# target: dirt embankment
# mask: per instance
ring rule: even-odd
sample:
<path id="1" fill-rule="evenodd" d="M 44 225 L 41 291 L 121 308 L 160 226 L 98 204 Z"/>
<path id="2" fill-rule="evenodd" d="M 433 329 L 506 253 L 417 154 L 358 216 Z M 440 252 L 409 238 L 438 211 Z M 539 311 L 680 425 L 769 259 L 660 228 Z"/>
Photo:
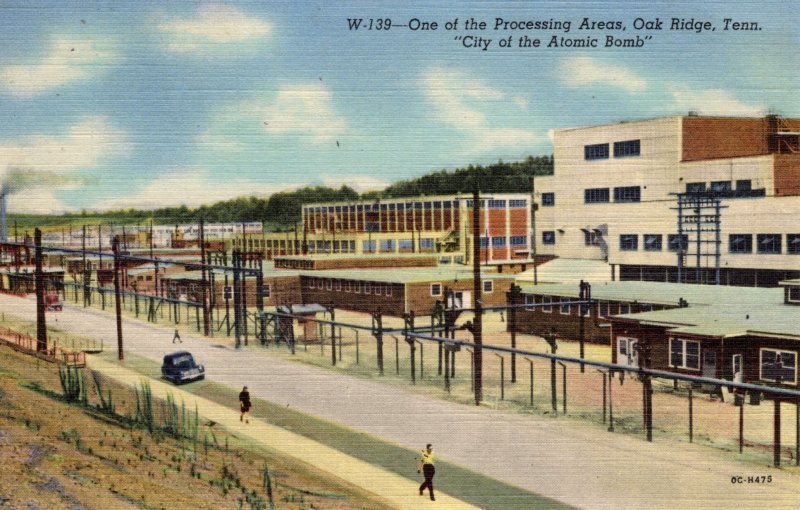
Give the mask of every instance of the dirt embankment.
<path id="1" fill-rule="evenodd" d="M 280 509 L 383 509 L 386 504 L 355 488 L 326 476 L 312 467 L 281 456 L 255 451 L 239 446 L 237 439 L 202 418 L 195 424 L 194 410 L 175 404 L 171 413 L 169 404 L 153 400 L 153 431 L 142 425 L 144 396 L 139 395 L 139 425 L 135 425 L 137 414 L 137 397 L 130 389 L 103 378 L 100 383 L 106 404 L 103 410 L 90 372 L 82 371 L 87 403 L 81 395 L 74 404 L 65 401 L 57 367 L 0 346 L 0 463 L 3 473 L 0 477 L 0 508 L 76 509 L 109 508 L 179 509 L 270 508 L 270 500 Z"/>

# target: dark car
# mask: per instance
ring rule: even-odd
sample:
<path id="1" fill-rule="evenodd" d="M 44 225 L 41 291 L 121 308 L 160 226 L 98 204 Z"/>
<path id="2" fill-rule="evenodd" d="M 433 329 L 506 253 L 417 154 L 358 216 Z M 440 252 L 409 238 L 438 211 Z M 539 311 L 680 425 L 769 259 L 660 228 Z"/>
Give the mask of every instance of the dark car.
<path id="1" fill-rule="evenodd" d="M 186 350 L 164 355 L 161 371 L 164 378 L 176 384 L 186 383 L 191 381 L 204 379 L 205 373 L 203 365 L 197 364 L 191 353 Z"/>

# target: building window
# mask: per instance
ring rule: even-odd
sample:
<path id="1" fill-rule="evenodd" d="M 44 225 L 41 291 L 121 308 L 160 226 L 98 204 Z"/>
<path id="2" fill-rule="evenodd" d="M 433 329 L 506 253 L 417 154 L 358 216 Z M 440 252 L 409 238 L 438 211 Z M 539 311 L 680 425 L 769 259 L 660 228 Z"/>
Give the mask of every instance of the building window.
<path id="1" fill-rule="evenodd" d="M 527 208 L 527 200 L 513 199 L 515 200 L 509 200 L 509 207 L 512 208 Z"/>
<path id="2" fill-rule="evenodd" d="M 752 234 L 729 234 L 729 253 L 752 253 Z"/>
<path id="3" fill-rule="evenodd" d="M 381 284 L 377 282 L 375 283 L 374 284 L 374 294 L 376 295 L 380 295 L 381 293 Z"/>
<path id="4" fill-rule="evenodd" d="M 434 297 L 441 296 L 442 294 L 442 287 L 440 283 L 430 284 L 430 295 Z"/>
<path id="5" fill-rule="evenodd" d="M 390 284 L 386 284 L 385 287 L 385 295 L 388 296 L 392 296 L 392 285 Z"/>
<path id="6" fill-rule="evenodd" d="M 609 203 L 609 188 L 594 188 L 592 189 L 584 189 L 584 202 L 588 204 L 589 203 Z"/>
<path id="7" fill-rule="evenodd" d="M 308 288 L 310 289 L 314 289 L 315 287 L 315 279 L 313 278 L 309 278 L 308 284 Z"/>
<path id="8" fill-rule="evenodd" d="M 620 234 L 620 251 L 634 251 L 638 250 L 638 234 Z"/>
<path id="9" fill-rule="evenodd" d="M 644 251 L 662 251 L 662 235 L 658 234 L 644 234 L 643 245 Z"/>
<path id="10" fill-rule="evenodd" d="M 351 280 L 350 282 L 349 280 L 345 282 L 345 292 L 351 292 Z"/>
<path id="11" fill-rule="evenodd" d="M 366 241 L 362 241 L 362 251 L 365 253 L 374 253 L 376 250 L 376 241 L 372 240 L 368 240 Z"/>
<path id="12" fill-rule="evenodd" d="M 619 311 L 620 315 L 629 314 L 631 311 L 631 307 L 630 303 L 626 302 L 621 302 L 619 305 Z"/>
<path id="13" fill-rule="evenodd" d="M 542 234 L 542 243 L 545 245 L 554 245 L 555 243 L 555 231 L 543 231 Z"/>
<path id="14" fill-rule="evenodd" d="M 598 304 L 598 316 L 604 318 L 609 316 L 609 303 L 605 301 L 603 301 Z"/>
<path id="15" fill-rule="evenodd" d="M 696 370 L 700 370 L 700 343 L 697 341 L 693 341 L 682 339 L 671 338 L 670 341 L 670 362 L 672 367 Z"/>
<path id="16" fill-rule="evenodd" d="M 492 237 L 492 247 L 495 248 L 501 248 L 506 246 L 506 241 L 505 237 L 499 236 L 497 237 Z"/>
<path id="17" fill-rule="evenodd" d="M 630 140 L 626 141 L 614 142 L 614 157 L 621 157 L 640 156 L 640 140 Z"/>
<path id="18" fill-rule="evenodd" d="M 504 209 L 506 206 L 506 201 L 504 200 L 498 200 L 490 199 L 489 202 L 489 208 L 492 209 Z"/>
<path id="19" fill-rule="evenodd" d="M 800 287 L 796 286 L 789 286 L 788 289 L 787 302 L 796 303 L 800 303 Z"/>
<path id="20" fill-rule="evenodd" d="M 335 290 L 337 291 L 341 291 L 342 287 L 342 281 L 337 279 L 335 282 Z"/>
<path id="21" fill-rule="evenodd" d="M 603 144 L 584 145 L 584 154 L 585 160 L 609 159 L 609 143 Z"/>
<path id="22" fill-rule="evenodd" d="M 702 193 L 706 191 L 706 182 L 694 182 L 692 183 L 686 183 L 686 193 Z"/>
<path id="23" fill-rule="evenodd" d="M 355 281 L 354 284 L 354 293 L 359 294 L 361 293 L 361 282 L 359 281 Z"/>
<path id="24" fill-rule="evenodd" d="M 688 235 L 684 234 L 679 235 L 677 234 L 669 234 L 668 237 L 668 250 L 672 252 L 676 252 L 680 251 L 685 252 L 688 246 Z"/>
<path id="25" fill-rule="evenodd" d="M 731 181 L 715 181 L 710 183 L 710 191 L 714 193 L 727 193 L 732 191 L 732 185 Z"/>
<path id="26" fill-rule="evenodd" d="M 371 291 L 371 283 L 369 282 L 364 282 L 363 284 L 364 294 L 369 294 Z"/>
<path id="27" fill-rule="evenodd" d="M 560 314 L 565 315 L 570 315 L 571 311 L 571 305 L 568 303 L 562 303 L 560 306 Z M 569 298 L 564 297 L 560 297 L 559 300 L 561 301 L 565 301 Z"/>
<path id="28" fill-rule="evenodd" d="M 411 239 L 400 239 L 398 242 L 398 247 L 400 252 L 405 252 L 414 250 L 413 249 L 413 240 Z"/>
<path id="29" fill-rule="evenodd" d="M 800 234 L 787 234 L 786 238 L 787 244 L 787 253 L 790 254 L 796 254 L 794 255 L 800 254 Z"/>
<path id="30" fill-rule="evenodd" d="M 332 281 L 331 279 L 327 279 L 326 282 L 326 289 L 328 290 L 332 290 Z"/>
<path id="31" fill-rule="evenodd" d="M 487 237 L 481 237 L 479 241 L 480 243 L 480 248 L 488 248 L 489 240 L 489 238 Z"/>
<path id="32" fill-rule="evenodd" d="M 746 180 L 737 180 L 736 183 L 736 191 L 739 192 L 748 192 L 752 190 L 752 181 L 748 179 Z"/>
<path id="33" fill-rule="evenodd" d="M 542 299 L 542 312 L 545 313 L 551 313 L 552 311 L 552 297 L 548 296 L 543 296 Z"/>
<path id="34" fill-rule="evenodd" d="M 626 187 L 614 187 L 614 201 L 618 203 L 632 203 L 641 201 L 641 190 L 640 186 L 630 186 Z"/>
<path id="35" fill-rule="evenodd" d="M 585 246 L 601 246 L 602 234 L 595 230 L 582 229 L 584 233 L 584 240 Z"/>
<path id="36" fill-rule="evenodd" d="M 423 250 L 433 250 L 434 248 L 434 239 L 432 238 L 423 238 L 419 240 L 420 249 Z"/>
<path id="37" fill-rule="evenodd" d="M 777 382 L 779 379 L 781 383 L 797 384 L 797 353 L 792 351 L 785 351 L 766 348 L 760 349 L 760 380 Z"/>
<path id="38" fill-rule="evenodd" d="M 546 193 L 542 193 L 541 198 L 541 205 L 547 207 L 556 205 L 555 204 L 555 194 L 552 192 L 548 192 Z"/>
<path id="39" fill-rule="evenodd" d="M 483 282 L 483 293 L 492 293 L 493 291 L 493 281 L 491 280 L 486 280 L 484 281 Z"/>
<path id="40" fill-rule="evenodd" d="M 781 254 L 781 234 L 757 234 L 757 252 L 760 254 Z"/>
<path id="41" fill-rule="evenodd" d="M 526 295 L 525 298 L 525 304 L 528 305 L 532 305 L 530 306 L 526 306 L 525 310 L 528 311 L 534 311 L 535 307 L 536 297 L 532 295 Z"/>
<path id="42" fill-rule="evenodd" d="M 380 251 L 383 252 L 393 252 L 394 250 L 394 240 L 388 239 L 386 240 L 381 240 L 380 243 Z"/>
<path id="43" fill-rule="evenodd" d="M 513 246 L 519 247 L 520 246 L 527 246 L 527 237 L 525 236 L 511 236 L 510 239 L 510 245 Z"/>
<path id="44" fill-rule="evenodd" d="M 271 294 L 271 284 L 264 284 L 262 288 L 263 297 L 266 298 L 270 298 Z"/>

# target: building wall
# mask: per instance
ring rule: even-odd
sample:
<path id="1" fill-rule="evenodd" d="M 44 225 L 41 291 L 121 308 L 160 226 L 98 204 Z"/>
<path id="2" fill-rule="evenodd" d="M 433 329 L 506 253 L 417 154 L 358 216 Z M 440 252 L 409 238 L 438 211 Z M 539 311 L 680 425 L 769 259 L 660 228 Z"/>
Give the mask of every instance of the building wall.
<path id="1" fill-rule="evenodd" d="M 307 304 L 315 303 L 325 306 L 332 305 L 337 308 L 365 312 L 372 312 L 379 311 L 389 315 L 400 316 L 404 313 L 405 291 L 403 284 L 368 281 L 325 278 L 302 275 L 300 279 L 300 289 L 302 297 L 302 303 Z"/>
<path id="2" fill-rule="evenodd" d="M 773 154 L 775 168 L 774 173 L 774 192 L 775 196 L 783 197 L 788 196 L 796 196 L 800 195 L 800 154 Z"/>

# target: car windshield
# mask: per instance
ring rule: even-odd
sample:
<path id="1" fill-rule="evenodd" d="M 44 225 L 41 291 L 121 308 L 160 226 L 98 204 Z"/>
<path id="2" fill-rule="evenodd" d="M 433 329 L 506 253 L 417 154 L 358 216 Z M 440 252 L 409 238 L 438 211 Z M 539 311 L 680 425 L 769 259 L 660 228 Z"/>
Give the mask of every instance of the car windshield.
<path id="1" fill-rule="evenodd" d="M 180 368 L 190 368 L 194 367 L 194 363 L 193 359 L 191 355 L 187 355 L 183 356 L 177 357 L 173 359 L 173 365 Z"/>

